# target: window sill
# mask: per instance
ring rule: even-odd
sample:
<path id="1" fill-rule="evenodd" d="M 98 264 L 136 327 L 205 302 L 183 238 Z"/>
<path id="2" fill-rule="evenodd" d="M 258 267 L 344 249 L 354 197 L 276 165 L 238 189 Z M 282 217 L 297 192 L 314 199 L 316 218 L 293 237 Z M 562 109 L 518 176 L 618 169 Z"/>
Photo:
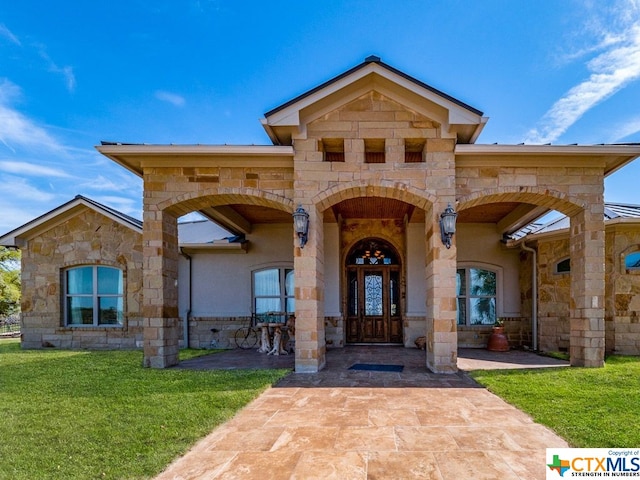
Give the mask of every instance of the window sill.
<path id="1" fill-rule="evenodd" d="M 62 330 L 77 330 L 98 331 L 108 329 L 123 329 L 125 325 L 101 325 L 97 326 L 93 325 L 67 325 L 59 328 Z"/>
<path id="2" fill-rule="evenodd" d="M 460 331 L 471 330 L 477 330 L 484 329 L 488 330 L 493 328 L 496 325 L 492 324 L 483 324 L 481 325 L 457 325 L 457 329 Z"/>

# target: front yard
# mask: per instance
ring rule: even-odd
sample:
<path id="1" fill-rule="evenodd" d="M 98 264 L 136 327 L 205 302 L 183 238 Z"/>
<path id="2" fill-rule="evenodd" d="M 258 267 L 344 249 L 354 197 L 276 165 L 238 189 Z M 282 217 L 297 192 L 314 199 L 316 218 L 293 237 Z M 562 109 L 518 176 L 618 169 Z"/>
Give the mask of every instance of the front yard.
<path id="1" fill-rule="evenodd" d="M 22 351 L 17 340 L 0 340 L 0 479 L 142 479 L 154 476 L 176 457 L 184 452 L 198 439 L 229 418 L 271 384 L 286 374 L 286 370 L 216 371 L 155 370 L 141 368 L 142 353 L 138 351 L 124 352 L 46 351 Z"/>
<path id="2" fill-rule="evenodd" d="M 217 425 L 228 419 L 271 384 L 286 374 L 286 370 L 209 371 L 163 370 L 141 368 L 142 352 L 98 352 L 50 350 L 22 351 L 18 339 L 0 340 L 0 478 L 19 479 L 142 479 L 151 478 Z M 529 414 L 538 422 L 550 427 L 576 447 L 638 447 L 640 440 L 640 357 L 609 357 L 604 369 L 555 368 L 531 370 L 476 371 L 471 375 L 490 390 Z M 198 354 L 192 351 L 183 351 L 182 358 Z"/>
<path id="3" fill-rule="evenodd" d="M 472 371 L 472 377 L 491 391 L 530 415 L 535 421 L 553 429 L 574 447 L 588 447 L 599 448 L 620 447 L 637 448 L 640 443 L 640 357 L 628 357 L 612 356 L 607 359 L 605 368 L 562 368 L 519 370 Z"/>

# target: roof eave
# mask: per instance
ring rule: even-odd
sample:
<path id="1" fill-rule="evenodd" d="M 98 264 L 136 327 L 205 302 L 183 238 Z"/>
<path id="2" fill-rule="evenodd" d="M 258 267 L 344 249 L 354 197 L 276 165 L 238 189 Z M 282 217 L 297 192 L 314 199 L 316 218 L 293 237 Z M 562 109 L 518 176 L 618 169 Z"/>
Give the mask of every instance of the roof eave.
<path id="1" fill-rule="evenodd" d="M 188 157 L 231 158 L 250 157 L 254 158 L 293 157 L 294 152 L 292 146 L 274 145 L 164 145 L 142 144 L 126 144 L 110 143 L 101 145 L 95 147 L 99 152 L 140 177 L 143 175 L 142 161 L 150 157 L 160 158 L 165 157 L 170 158 L 177 157 L 190 158 Z"/>
<path id="2" fill-rule="evenodd" d="M 597 159 L 599 157 L 604 160 L 605 176 L 610 175 L 640 156 L 640 144 L 610 144 L 588 145 L 526 145 L 472 144 L 456 144 L 455 153 L 459 157 L 490 156 L 498 157 L 503 156 L 521 157 L 532 156 L 581 157 Z"/>

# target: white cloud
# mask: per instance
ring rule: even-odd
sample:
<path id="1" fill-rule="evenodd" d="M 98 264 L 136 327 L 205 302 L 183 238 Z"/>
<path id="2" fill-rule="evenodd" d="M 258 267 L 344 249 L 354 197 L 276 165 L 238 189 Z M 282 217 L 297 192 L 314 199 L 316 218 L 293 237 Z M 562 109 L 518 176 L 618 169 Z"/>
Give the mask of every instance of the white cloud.
<path id="1" fill-rule="evenodd" d="M 49 71 L 53 73 L 62 75 L 65 80 L 66 86 L 69 92 L 74 92 L 76 85 L 76 80 L 73 72 L 73 68 L 69 66 L 59 67 L 49 56 L 44 49 L 44 47 L 40 45 L 38 48 L 40 56 L 44 59 L 47 64 Z"/>
<path id="2" fill-rule="evenodd" d="M 127 176 L 120 175 L 107 178 L 102 175 L 99 175 L 81 184 L 80 187 L 90 189 L 96 191 L 112 191 L 116 192 L 123 191 L 131 191 L 132 189 L 141 190 L 142 186 L 141 183 L 137 177 L 133 177 L 127 174 Z"/>
<path id="3" fill-rule="evenodd" d="M 0 142 L 13 151 L 13 146 L 17 145 L 33 149 L 42 150 L 42 149 L 60 152 L 64 150 L 61 144 L 46 131 L 28 118 L 10 106 L 10 102 L 19 94 L 20 90 L 18 87 L 5 78 L 0 81 Z"/>
<path id="4" fill-rule="evenodd" d="M 7 79 L 3 77 L 0 81 L 0 104 L 8 104 L 20 98 L 22 94 L 20 87 L 14 84 Z"/>
<path id="5" fill-rule="evenodd" d="M 0 160 L 0 170 L 8 173 L 12 173 L 29 176 L 69 178 L 72 176 L 61 170 L 49 167 L 21 161 Z"/>
<path id="6" fill-rule="evenodd" d="M 524 141 L 526 143 L 549 143 L 556 140 L 588 111 L 617 92 L 631 82 L 640 78 L 640 16 L 628 16 L 629 10 L 640 11 L 635 0 L 628 0 L 617 5 L 612 11 L 615 18 L 614 26 L 619 26 L 620 30 L 610 30 L 604 27 L 598 22 L 595 28 L 600 39 L 593 47 L 581 50 L 580 56 L 593 51 L 603 51 L 586 63 L 586 67 L 591 73 L 588 79 L 573 87 L 548 110 L 539 122 L 537 126 L 529 131 Z"/>
<path id="7" fill-rule="evenodd" d="M 177 94 L 165 91 L 159 90 L 155 92 L 155 97 L 159 100 L 169 103 L 177 107 L 183 107 L 186 103 L 185 98 Z"/>
<path id="8" fill-rule="evenodd" d="M 640 116 L 636 116 L 636 117 L 626 120 L 613 127 L 610 137 L 611 138 L 610 142 L 619 142 L 630 136 L 635 134 L 640 133 Z"/>
<path id="9" fill-rule="evenodd" d="M 6 200 L 0 198 L 0 211 L 2 211 L 2 215 L 0 215 L 0 236 L 24 224 L 45 212 L 14 202 L 16 201 Z"/>
<path id="10" fill-rule="evenodd" d="M 5 198 L 22 199 L 32 202 L 51 202 L 56 196 L 52 193 L 43 191 L 29 184 L 26 179 L 10 175 L 0 175 L 0 190 Z"/>
<path id="11" fill-rule="evenodd" d="M 104 205 L 108 206 L 125 214 L 138 219 L 142 219 L 142 213 L 141 202 L 131 198 L 116 196 L 99 196 L 90 198 Z"/>
<path id="12" fill-rule="evenodd" d="M 0 24 L 0 37 L 2 37 L 6 38 L 12 43 L 16 45 L 21 46 L 21 42 L 19 40 L 4 24 Z"/>

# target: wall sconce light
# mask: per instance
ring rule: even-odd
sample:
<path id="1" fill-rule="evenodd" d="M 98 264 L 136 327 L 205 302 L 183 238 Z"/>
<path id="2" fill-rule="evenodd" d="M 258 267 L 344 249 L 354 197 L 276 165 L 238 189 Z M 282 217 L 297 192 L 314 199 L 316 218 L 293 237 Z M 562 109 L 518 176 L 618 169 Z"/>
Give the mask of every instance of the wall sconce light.
<path id="1" fill-rule="evenodd" d="M 309 224 L 309 215 L 304 209 L 300 204 L 293 214 L 294 230 L 298 237 L 299 241 L 300 248 L 303 248 L 307 241 L 308 230 Z"/>
<path id="2" fill-rule="evenodd" d="M 458 215 L 449 203 L 447 207 L 444 211 L 440 216 L 440 220 L 441 238 L 442 242 L 448 250 L 451 246 L 451 240 L 456 230 L 456 219 Z"/>

